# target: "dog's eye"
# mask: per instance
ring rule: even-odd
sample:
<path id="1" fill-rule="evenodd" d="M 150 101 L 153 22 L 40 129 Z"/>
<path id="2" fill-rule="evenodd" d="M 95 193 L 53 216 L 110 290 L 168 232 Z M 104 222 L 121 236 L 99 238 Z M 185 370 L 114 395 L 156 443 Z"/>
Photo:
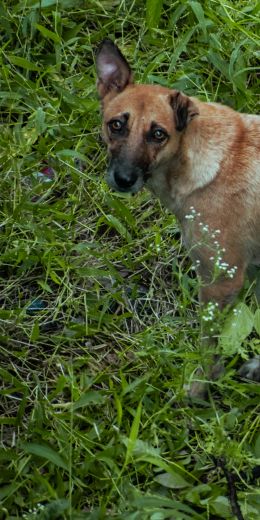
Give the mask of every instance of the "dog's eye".
<path id="1" fill-rule="evenodd" d="M 115 119 L 116 120 L 113 120 L 108 123 L 109 129 L 113 132 L 119 132 L 121 131 L 123 127 L 123 123 L 119 120 Z"/>
<path id="2" fill-rule="evenodd" d="M 165 131 L 159 128 L 158 128 L 153 131 L 152 136 L 155 141 L 160 142 L 164 141 L 167 137 L 167 135 Z"/>

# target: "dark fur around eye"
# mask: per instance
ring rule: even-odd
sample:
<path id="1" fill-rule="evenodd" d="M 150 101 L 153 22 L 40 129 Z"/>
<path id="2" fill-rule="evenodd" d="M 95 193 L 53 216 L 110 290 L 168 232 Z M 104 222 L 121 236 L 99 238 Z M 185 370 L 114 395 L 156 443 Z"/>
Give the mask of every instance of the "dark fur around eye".
<path id="1" fill-rule="evenodd" d="M 120 133 L 122 130 L 124 126 L 124 123 L 123 125 L 122 121 L 115 119 L 116 120 L 111 120 L 108 124 L 108 126 L 111 132 L 116 133 Z"/>
<path id="2" fill-rule="evenodd" d="M 151 128 L 147 134 L 146 137 L 147 141 L 150 142 L 158 143 L 159 144 L 164 142 L 168 139 L 169 135 L 168 135 L 167 131 L 160 127 L 155 123 L 152 123 Z"/>
<path id="3" fill-rule="evenodd" d="M 115 135 L 127 135 L 128 131 L 127 126 L 126 127 L 129 116 L 128 112 L 122 115 L 122 116 L 111 119 L 108 123 L 108 127 L 111 133 Z"/>
<path id="4" fill-rule="evenodd" d="M 162 142 L 163 141 L 167 138 L 167 134 L 162 129 L 158 128 L 159 129 L 154 130 L 152 136 L 154 140 Z"/>

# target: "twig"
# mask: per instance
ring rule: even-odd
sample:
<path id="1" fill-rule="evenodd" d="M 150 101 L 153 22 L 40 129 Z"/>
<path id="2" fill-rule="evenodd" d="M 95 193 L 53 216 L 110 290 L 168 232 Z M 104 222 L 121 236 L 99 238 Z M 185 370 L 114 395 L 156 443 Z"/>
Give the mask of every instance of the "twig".
<path id="1" fill-rule="evenodd" d="M 218 459 L 214 459 L 215 464 L 221 468 L 225 476 L 227 483 L 228 496 L 232 512 L 234 516 L 236 516 L 237 520 L 245 520 L 240 507 L 238 500 L 235 482 L 236 478 L 232 472 L 228 470 L 224 459 L 222 458 Z"/>

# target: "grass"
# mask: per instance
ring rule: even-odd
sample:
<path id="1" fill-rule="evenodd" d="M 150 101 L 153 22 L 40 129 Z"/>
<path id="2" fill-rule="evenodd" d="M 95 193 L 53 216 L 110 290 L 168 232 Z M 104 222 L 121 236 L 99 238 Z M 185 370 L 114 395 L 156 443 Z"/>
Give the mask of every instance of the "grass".
<path id="1" fill-rule="evenodd" d="M 2 168 L 0 182 L 1 205 L 0 325 L 1 365 L 1 460 L 0 518 L 8 520 L 96 519 L 111 518 L 130 520 L 209 520 L 243 518 L 231 508 L 229 494 L 235 487 L 244 520 L 258 520 L 260 510 L 260 500 L 256 467 L 260 462 L 259 385 L 239 380 L 235 375 L 235 369 L 243 359 L 260 352 L 260 312 L 256 297 L 259 285 L 247 281 L 239 304 L 240 314 L 225 320 L 222 348 L 227 357 L 227 369 L 221 380 L 214 385 L 208 402 L 189 403 L 184 390 L 202 359 L 200 348 L 200 313 L 197 302 L 198 282 L 181 244 L 177 222 L 145 191 L 130 199 L 110 192 L 104 181 L 106 158 L 100 137 L 100 114 L 95 90 L 94 49 L 104 37 L 114 38 L 134 66 L 136 80 L 174 86 L 202 99 L 227 103 L 240 111 L 259 112 L 259 3 L 255 1 L 162 1 L 76 0 L 4 0 L 1 4 L 1 115 L 0 152 Z"/>

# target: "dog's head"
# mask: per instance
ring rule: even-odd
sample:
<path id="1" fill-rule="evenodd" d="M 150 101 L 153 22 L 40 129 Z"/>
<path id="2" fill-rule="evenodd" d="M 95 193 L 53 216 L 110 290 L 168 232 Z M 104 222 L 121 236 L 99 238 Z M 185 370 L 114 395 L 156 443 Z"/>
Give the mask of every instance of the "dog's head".
<path id="1" fill-rule="evenodd" d="M 101 99 L 103 115 L 103 134 L 110 156 L 110 161 L 107 180 L 110 186 L 117 191 L 136 193 L 151 176 L 156 174 L 156 170 L 163 164 L 167 170 L 167 163 L 178 151 L 182 134 L 190 121 L 199 113 L 192 100 L 178 91 L 169 89 L 156 85 L 148 85 L 134 84 L 130 66 L 116 45 L 111 40 L 104 40 L 98 49 L 96 61 L 98 79 L 97 84 L 98 93 Z"/>

